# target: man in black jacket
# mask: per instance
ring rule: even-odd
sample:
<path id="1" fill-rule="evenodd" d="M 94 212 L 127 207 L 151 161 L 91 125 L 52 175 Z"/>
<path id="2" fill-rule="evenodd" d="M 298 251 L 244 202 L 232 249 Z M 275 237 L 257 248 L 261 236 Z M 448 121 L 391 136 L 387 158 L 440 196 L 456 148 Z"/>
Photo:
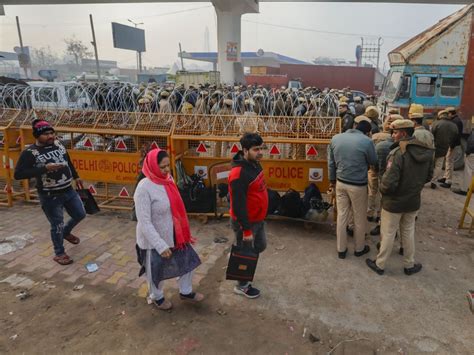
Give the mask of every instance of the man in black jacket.
<path id="1" fill-rule="evenodd" d="M 354 117 L 348 108 L 348 104 L 345 102 L 340 102 L 339 105 L 339 115 L 341 119 L 341 125 L 342 133 L 343 133 L 349 129 L 352 129 L 354 125 Z"/>
<path id="2" fill-rule="evenodd" d="M 42 208 L 51 226 L 51 237 L 54 248 L 55 256 L 53 260 L 62 265 L 72 264 L 73 260 L 66 254 L 63 244 L 63 238 L 73 244 L 78 244 L 81 240 L 72 234 L 72 230 L 79 222 L 85 218 L 85 211 L 81 199 L 72 186 L 72 181 L 75 180 L 78 187 L 82 187 L 82 183 L 73 165 L 65 148 L 56 138 L 54 128 L 46 121 L 37 119 L 32 122 L 33 134 L 37 141 L 23 151 L 16 166 L 14 177 L 18 180 L 35 178 L 39 197 Z M 64 225 L 63 209 L 65 209 L 72 218 Z"/>

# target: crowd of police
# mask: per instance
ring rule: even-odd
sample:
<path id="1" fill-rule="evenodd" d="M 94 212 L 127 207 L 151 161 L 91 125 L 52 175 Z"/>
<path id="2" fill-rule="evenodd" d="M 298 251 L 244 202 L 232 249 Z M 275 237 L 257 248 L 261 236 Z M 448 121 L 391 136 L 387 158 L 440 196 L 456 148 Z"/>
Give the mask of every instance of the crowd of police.
<path id="1" fill-rule="evenodd" d="M 423 106 L 414 104 L 410 108 L 408 117 L 404 117 L 395 109 L 390 109 L 382 124 L 379 120 L 379 112 L 375 106 L 363 107 L 358 99 L 355 107 L 361 114 L 357 116 L 350 111 L 348 103 L 344 100 L 340 100 L 339 107 L 343 132 L 333 137 L 328 152 L 329 175 L 331 187 L 335 194 L 338 209 L 337 224 L 337 249 L 339 258 L 345 259 L 347 254 L 347 236 L 353 236 L 355 241 L 354 256 L 359 257 L 369 253 L 370 249 L 365 240 L 367 222 L 375 222 L 376 226 L 369 233 L 374 236 L 381 235 L 381 241 L 377 245 L 378 251 L 375 258 L 366 259 L 367 266 L 380 275 L 384 273 L 386 263 L 391 253 L 396 235 L 400 240 L 399 254 L 404 256 L 404 271 L 408 276 L 418 272 L 423 268 L 420 263 L 415 262 L 415 224 L 421 205 L 421 191 L 427 183 L 433 190 L 439 186 L 451 189 L 454 166 L 453 160 L 455 148 L 460 145 L 463 131 L 463 123 L 453 106 L 437 112 L 437 119 L 429 126 L 424 124 Z M 464 175 L 460 188 L 452 191 L 465 196 L 471 183 L 474 164 L 474 144 L 472 133 L 467 144 Z"/>
<path id="2" fill-rule="evenodd" d="M 117 82 L 107 83 L 98 83 L 78 82 L 76 83 L 64 83 L 67 100 L 67 107 L 60 107 L 62 103 L 58 99 L 58 93 L 51 89 L 48 84 L 33 87 L 16 83 L 0 85 L 0 103 L 2 107 L 10 108 L 29 109 L 54 108 L 56 103 L 58 109 L 65 108 L 76 108 L 102 111 L 199 114 L 215 114 L 223 115 L 228 114 L 270 116 L 307 116 L 334 117 L 338 116 L 338 102 L 346 100 L 352 113 L 358 116 L 361 106 L 366 107 L 375 103 L 375 97 L 356 97 L 349 88 L 341 90 L 310 87 L 298 90 L 284 87 L 271 89 L 255 85 L 239 85 L 235 86 L 204 84 L 186 86 L 182 85 L 150 83 L 137 85 Z M 33 103 L 32 97 L 36 99 Z"/>

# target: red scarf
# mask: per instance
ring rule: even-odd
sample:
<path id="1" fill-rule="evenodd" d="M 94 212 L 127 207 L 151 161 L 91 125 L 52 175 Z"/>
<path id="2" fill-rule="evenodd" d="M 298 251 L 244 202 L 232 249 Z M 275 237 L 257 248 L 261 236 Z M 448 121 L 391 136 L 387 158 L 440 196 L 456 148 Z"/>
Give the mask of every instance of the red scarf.
<path id="1" fill-rule="evenodd" d="M 184 204 L 181 197 L 178 189 L 171 175 L 162 173 L 158 164 L 158 153 L 162 150 L 158 148 L 150 151 L 146 157 L 143 164 L 142 171 L 146 177 L 156 184 L 164 186 L 168 196 L 170 203 L 173 221 L 175 236 L 175 248 L 182 249 L 187 245 L 196 241 L 191 235 L 189 224 Z"/>

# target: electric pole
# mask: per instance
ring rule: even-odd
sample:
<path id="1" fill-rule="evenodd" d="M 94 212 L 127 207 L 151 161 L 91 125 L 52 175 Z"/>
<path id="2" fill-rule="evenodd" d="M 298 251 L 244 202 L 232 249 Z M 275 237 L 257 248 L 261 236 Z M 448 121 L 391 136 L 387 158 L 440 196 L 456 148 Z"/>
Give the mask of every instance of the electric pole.
<path id="1" fill-rule="evenodd" d="M 98 52 L 95 34 L 93 20 L 92 14 L 90 14 L 90 21 L 92 33 L 93 41 L 90 43 L 92 44 L 94 48 L 96 64 L 96 67 L 98 79 L 99 82 L 101 80 L 100 69 L 99 61 L 98 56 Z"/>

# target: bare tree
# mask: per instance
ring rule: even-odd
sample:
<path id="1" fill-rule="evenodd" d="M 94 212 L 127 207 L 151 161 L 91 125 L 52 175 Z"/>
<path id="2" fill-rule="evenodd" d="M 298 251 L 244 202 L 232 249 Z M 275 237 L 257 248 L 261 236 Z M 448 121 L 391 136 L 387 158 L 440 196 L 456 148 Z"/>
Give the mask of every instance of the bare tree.
<path id="1" fill-rule="evenodd" d="M 70 55 L 74 56 L 76 65 L 79 66 L 79 59 L 90 58 L 92 57 L 92 53 L 88 48 L 81 40 L 79 40 L 73 36 L 74 37 L 64 39 L 65 42 L 67 46 L 66 49 L 66 53 Z"/>
<path id="2" fill-rule="evenodd" d="M 39 67 L 46 68 L 50 67 L 59 62 L 59 56 L 51 50 L 52 49 L 48 46 L 49 47 L 33 48 L 31 54 L 31 62 L 33 66 Z"/>

